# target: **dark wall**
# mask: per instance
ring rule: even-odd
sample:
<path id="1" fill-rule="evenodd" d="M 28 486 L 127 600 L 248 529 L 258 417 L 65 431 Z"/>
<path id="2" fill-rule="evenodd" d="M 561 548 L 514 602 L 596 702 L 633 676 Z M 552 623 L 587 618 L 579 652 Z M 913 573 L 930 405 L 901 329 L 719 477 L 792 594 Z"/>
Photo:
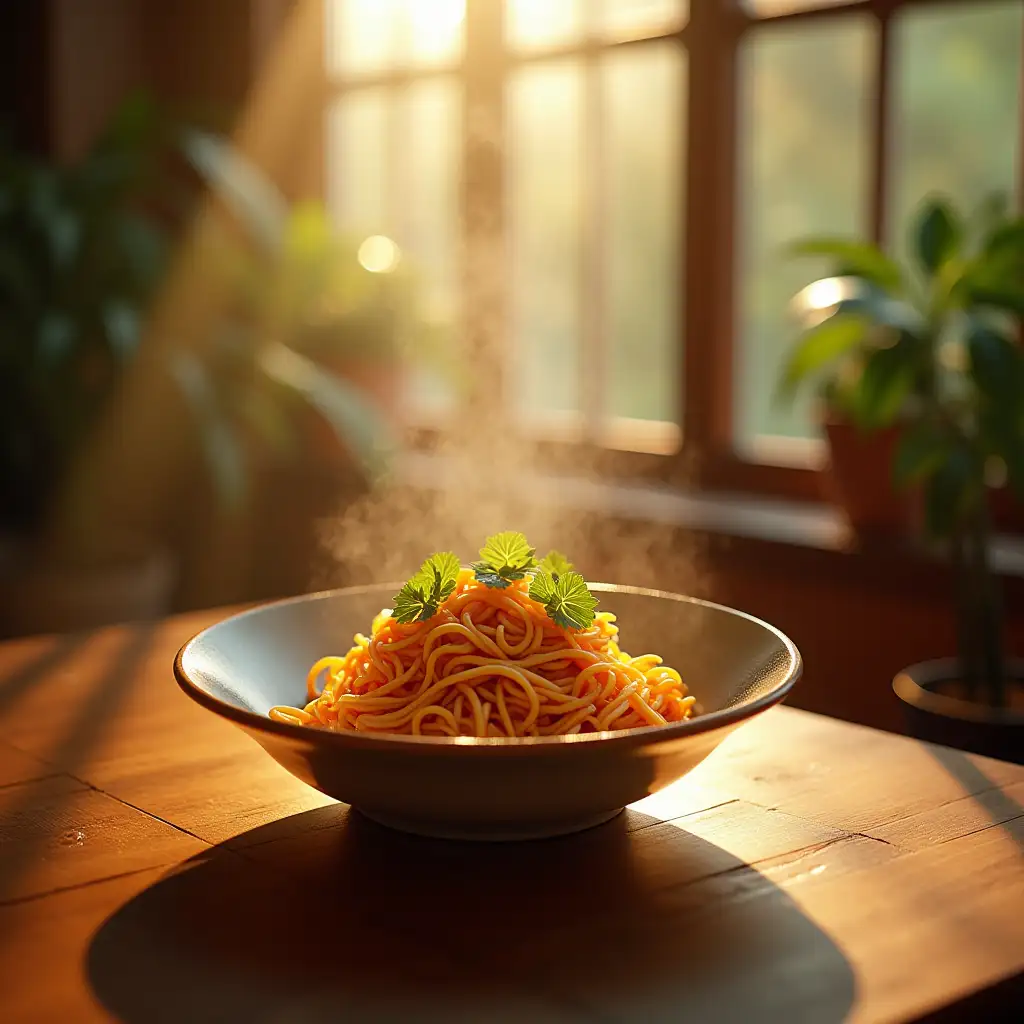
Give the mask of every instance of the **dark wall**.
<path id="1" fill-rule="evenodd" d="M 13 140 L 16 145 L 38 152 L 46 151 L 48 141 L 48 107 L 49 95 L 43 57 L 46 51 L 49 11 L 47 4 L 30 0 L 0 0 L 0 131 Z"/>

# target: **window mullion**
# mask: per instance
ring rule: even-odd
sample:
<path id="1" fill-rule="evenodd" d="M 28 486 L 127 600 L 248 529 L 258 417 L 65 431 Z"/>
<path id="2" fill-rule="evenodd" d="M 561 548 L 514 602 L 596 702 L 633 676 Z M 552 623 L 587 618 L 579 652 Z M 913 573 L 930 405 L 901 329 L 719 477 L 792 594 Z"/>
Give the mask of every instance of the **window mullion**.
<path id="1" fill-rule="evenodd" d="M 873 132 L 871 193 L 869 210 L 871 239 L 877 243 L 884 245 L 887 239 L 887 208 L 888 202 L 889 152 L 891 144 L 891 39 L 892 9 L 889 4 L 877 5 L 874 12 L 878 22 L 878 38 L 876 72 L 876 89 Z"/>
<path id="2" fill-rule="evenodd" d="M 585 436 L 589 442 L 599 443 L 606 410 L 607 368 L 607 314 L 609 306 L 606 290 L 605 260 L 607 239 L 604 210 L 606 176 L 604 103 L 601 88 L 600 51 L 593 47 L 584 55 L 582 165 L 580 172 L 583 194 L 580 255 L 579 294 L 581 342 L 579 356 L 580 406 L 582 411 Z"/>
<path id="3" fill-rule="evenodd" d="M 468 404 L 470 413 L 478 414 L 480 422 L 497 423 L 509 420 L 504 352 L 508 329 L 506 284 L 509 274 L 506 232 L 506 191 L 504 158 L 505 122 L 505 83 L 504 0 L 467 0 L 465 21 L 464 96 L 462 119 L 462 185 L 460 196 L 462 311 L 462 333 L 466 363 L 470 367 Z"/>
<path id="4" fill-rule="evenodd" d="M 714 0 L 691 0 L 691 18 L 686 33 L 689 72 L 687 165 L 684 256 L 683 264 L 685 276 L 684 445 L 700 464 L 730 449 L 732 433 L 733 261 L 734 243 L 736 96 L 736 47 L 745 20 L 740 12 Z"/>

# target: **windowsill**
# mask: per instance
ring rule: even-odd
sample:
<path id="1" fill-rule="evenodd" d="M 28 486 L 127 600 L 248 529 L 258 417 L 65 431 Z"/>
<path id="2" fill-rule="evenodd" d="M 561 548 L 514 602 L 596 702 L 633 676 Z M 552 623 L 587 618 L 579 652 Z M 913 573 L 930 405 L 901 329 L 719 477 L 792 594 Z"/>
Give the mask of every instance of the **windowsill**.
<path id="1" fill-rule="evenodd" d="M 854 556 L 872 553 L 860 549 L 841 512 L 832 505 L 734 494 L 687 491 L 648 482 L 606 481 L 532 471 L 516 475 L 515 492 L 543 495 L 545 503 L 569 509 L 705 533 Z M 401 460 L 397 472 L 403 483 L 431 491 L 459 484 L 461 464 L 449 457 L 408 452 Z M 1001 575 L 1024 577 L 1024 538 L 1004 535 L 995 537 L 991 553 L 994 566 Z M 928 561 L 928 556 L 909 543 L 888 545 L 881 555 L 886 558 L 901 555 L 905 558 Z"/>

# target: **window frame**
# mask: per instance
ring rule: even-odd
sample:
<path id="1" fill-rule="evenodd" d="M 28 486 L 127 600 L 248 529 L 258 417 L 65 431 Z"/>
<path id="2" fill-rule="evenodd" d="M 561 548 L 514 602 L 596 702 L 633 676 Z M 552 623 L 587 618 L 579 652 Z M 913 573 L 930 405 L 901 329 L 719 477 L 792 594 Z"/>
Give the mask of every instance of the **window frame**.
<path id="1" fill-rule="evenodd" d="M 431 77 L 457 75 L 463 91 L 459 208 L 461 217 L 461 331 L 466 359 L 488 386 L 468 395 L 467 406 L 494 416 L 495 394 L 506 394 L 500 345 L 479 324 L 507 324 L 509 267 L 506 177 L 502 145 L 480 140 L 506 139 L 506 84 L 516 69 L 535 63 L 577 58 L 588 72 L 601 54 L 619 48 L 658 45 L 671 40 L 687 51 L 687 97 L 683 105 L 685 186 L 680 206 L 680 374 L 681 444 L 644 439 L 625 422 L 604 429 L 592 410 L 584 409 L 578 422 L 558 431 L 527 432 L 524 442 L 533 444 L 542 464 L 583 464 L 601 474 L 711 490 L 747 492 L 817 502 L 826 496 L 823 441 L 759 437 L 756 456 L 737 449 L 733 410 L 738 231 L 739 82 L 738 55 L 746 35 L 776 24 L 870 16 L 876 24 L 871 115 L 866 237 L 884 243 L 887 224 L 889 144 L 891 126 L 892 24 L 900 10 L 962 4 L 964 0 L 859 0 L 757 17 L 738 0 L 689 0 L 689 16 L 679 28 L 637 38 L 609 41 L 589 37 L 576 44 L 513 53 L 504 40 L 504 0 L 466 0 L 463 55 L 450 65 L 328 79 L 325 66 L 325 95 L 329 101 L 354 89 L 397 86 Z M 484 282 L 471 270 L 480 253 L 503 252 L 506 270 L 499 281 Z M 432 446 L 444 431 L 443 423 L 412 428 L 413 446 Z M 601 342 L 601 327 L 585 316 L 580 341 L 584 354 Z M 593 268 L 580 267 L 580 289 L 593 282 Z M 513 430 L 523 429 L 504 406 L 499 412 Z"/>

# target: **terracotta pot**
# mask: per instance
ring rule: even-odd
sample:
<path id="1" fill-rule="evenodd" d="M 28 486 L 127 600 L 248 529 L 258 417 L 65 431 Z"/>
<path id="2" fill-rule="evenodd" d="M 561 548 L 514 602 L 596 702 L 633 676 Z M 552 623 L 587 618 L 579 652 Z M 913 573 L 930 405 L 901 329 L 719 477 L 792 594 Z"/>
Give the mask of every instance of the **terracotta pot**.
<path id="1" fill-rule="evenodd" d="M 1015 661 L 1007 665 L 1007 707 L 998 708 L 956 695 L 959 665 L 955 659 L 940 659 L 910 666 L 897 675 L 893 682 L 893 689 L 902 702 L 909 734 L 922 740 L 1024 765 L 1024 662 Z"/>
<path id="2" fill-rule="evenodd" d="M 913 522 L 915 503 L 912 495 L 899 492 L 892 481 L 892 461 L 900 435 L 900 427 L 888 428 L 871 433 L 863 433 L 850 423 L 828 418 L 824 423 L 830 454 L 828 485 L 834 501 L 842 508 L 855 532 L 863 536 L 892 536 L 906 533 Z"/>
<path id="3" fill-rule="evenodd" d="M 145 548 L 107 564 L 91 566 L 68 566 L 42 560 L 23 550 L 10 560 L 0 578 L 0 634 L 11 636 L 78 631 L 120 622 L 156 619 L 169 613 L 175 579 L 174 562 L 168 553 L 159 549 Z"/>

